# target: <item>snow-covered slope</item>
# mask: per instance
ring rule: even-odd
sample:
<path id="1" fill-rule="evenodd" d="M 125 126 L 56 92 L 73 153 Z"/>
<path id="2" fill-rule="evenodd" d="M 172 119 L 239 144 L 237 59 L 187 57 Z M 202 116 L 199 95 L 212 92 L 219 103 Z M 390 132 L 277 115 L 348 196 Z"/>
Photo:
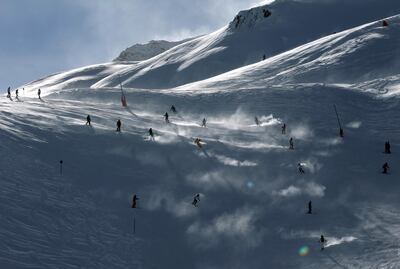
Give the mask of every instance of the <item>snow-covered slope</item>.
<path id="1" fill-rule="evenodd" d="M 41 101 L 20 95 L 20 101 L 1 98 L 0 103 L 0 149 L 2 153 L 0 175 L 1 196 L 0 201 L 0 268 L 301 268 L 396 268 L 399 263 L 398 248 L 400 206 L 399 189 L 400 129 L 397 121 L 400 116 L 400 104 L 397 98 L 377 99 L 372 96 L 337 87 L 299 86 L 294 89 L 288 87 L 192 94 L 188 92 L 164 94 L 150 91 L 127 90 L 128 108 L 122 108 L 119 101 L 120 92 L 116 89 L 94 91 L 90 89 L 68 90 L 47 96 Z M 337 104 L 345 132 L 345 139 L 338 138 L 338 128 L 332 104 Z M 178 114 L 171 113 L 170 124 L 165 124 L 162 116 L 172 103 L 177 107 Z M 383 155 L 383 142 L 391 141 L 393 154 Z M 318 240 L 322 233 L 328 241 L 325 250 L 321 252 Z M 381 165 L 387 161 L 391 167 L 389 176 L 381 174 Z M 138 209 L 130 208 L 133 193 L 139 196 Z M 200 137 L 205 143 L 201 150 L 193 144 L 194 137 Z M 191 206 L 195 193 L 201 193 L 199 207 Z M 155 142 L 147 140 L 147 129 L 154 128 Z M 116 119 L 122 120 L 122 134 L 115 133 Z M 309 200 L 313 202 L 314 215 L 305 214 Z M 92 115 L 92 127 L 84 126 L 86 114 Z M 297 163 L 303 163 L 306 174 L 298 174 Z M 199 127 L 202 117 L 209 119 L 207 128 Z M 288 150 L 288 139 L 294 137 L 294 150 Z M 287 123 L 287 134 L 281 135 L 282 122 Z M 258 115 L 262 126 L 255 126 L 253 118 Z M 60 174 L 59 160 L 63 160 L 63 170 Z"/>
<path id="2" fill-rule="evenodd" d="M 390 95 L 399 93 L 398 86 L 400 82 L 400 15 L 384 19 L 390 26 L 383 26 L 381 20 L 354 28 L 322 38 L 252 65 L 246 66 L 207 80 L 182 86 L 179 90 L 203 91 L 214 90 L 230 90 L 271 87 L 275 85 L 307 83 L 342 84 L 352 88 Z"/>
<path id="3" fill-rule="evenodd" d="M 320 38 L 256 63 L 204 80 L 168 89 L 173 74 L 188 75 L 198 67 L 213 73 L 222 72 L 211 61 L 232 48 L 219 46 L 236 36 L 245 36 L 276 14 L 273 8 L 271 16 L 235 24 L 209 35 L 179 45 L 151 59 L 136 63 L 108 63 L 86 67 L 50 76 L 26 86 L 18 98 L 0 99 L 0 256 L 0 268 L 199 268 L 203 269 L 282 268 L 397 268 L 399 264 L 400 208 L 399 183 L 400 143 L 400 100 L 396 95 L 400 92 L 398 67 L 400 15 L 388 18 L 389 26 L 383 28 L 380 20 Z M 122 107 L 120 89 L 111 87 L 121 78 L 125 85 L 147 84 L 156 73 L 163 90 L 124 88 L 129 107 Z M 340 138 L 334 104 L 338 109 L 345 138 Z M 279 5 L 311 5 L 309 1 L 279 1 Z M 392 154 L 383 154 L 384 141 L 390 141 Z M 328 239 L 322 252 L 318 241 L 322 233 Z M 175 64 L 171 70 L 162 58 L 171 56 Z M 138 208 L 131 208 L 133 194 L 139 195 Z M 117 119 L 122 120 L 122 133 L 115 133 Z M 382 174 L 382 164 L 389 162 L 389 174 Z M 38 86 L 43 88 L 42 100 L 35 98 Z M 192 206 L 193 196 L 200 194 L 198 207 Z M 255 9 L 242 13 L 244 19 L 260 10 Z M 148 128 L 154 128 L 155 142 L 148 137 Z M 92 119 L 92 126 L 84 126 L 88 113 Z M 199 137 L 203 142 L 201 149 L 192 142 Z M 313 214 L 306 214 L 309 201 L 313 204 Z M 169 111 L 170 123 L 164 122 L 163 115 Z M 294 138 L 294 150 L 289 149 L 289 138 Z M 299 162 L 305 170 L 305 175 L 298 172 Z M 177 114 L 168 110 L 172 104 L 177 108 Z M 202 118 L 207 118 L 207 127 L 201 127 Z M 282 135 L 281 126 L 287 124 L 287 132 Z M 256 115 L 262 123 L 258 126 L 254 123 Z M 249 46 L 241 43 L 245 51 Z"/>
<path id="4" fill-rule="evenodd" d="M 354 1 L 335 0 L 331 1 L 304 1 L 278 0 L 267 6 L 262 6 L 240 12 L 236 18 L 227 26 L 213 33 L 186 42 L 148 60 L 128 65 L 108 76 L 101 75 L 95 78 L 97 72 L 92 72 L 88 69 L 90 80 L 82 78 L 81 69 L 67 72 L 68 76 L 64 78 L 62 73 L 55 78 L 51 76 L 47 79 L 25 85 L 26 89 L 48 88 L 59 89 L 63 88 L 80 87 L 73 75 L 76 71 L 83 88 L 90 84 L 92 88 L 113 87 L 117 86 L 121 77 L 125 87 L 154 88 L 168 88 L 208 78 L 261 60 L 264 54 L 269 57 L 293 48 L 334 32 L 343 30 L 399 13 L 400 9 L 400 2 L 396 0 L 386 0 L 384 4 L 380 0 Z M 265 16 L 266 9 L 271 12 L 271 16 Z"/>
<path id="5" fill-rule="evenodd" d="M 112 61 L 141 61 L 146 60 L 162 53 L 170 49 L 175 46 L 188 41 L 187 38 L 186 40 L 176 41 L 174 42 L 162 40 L 153 40 L 145 44 L 136 44 L 126 49 L 115 59 Z"/>

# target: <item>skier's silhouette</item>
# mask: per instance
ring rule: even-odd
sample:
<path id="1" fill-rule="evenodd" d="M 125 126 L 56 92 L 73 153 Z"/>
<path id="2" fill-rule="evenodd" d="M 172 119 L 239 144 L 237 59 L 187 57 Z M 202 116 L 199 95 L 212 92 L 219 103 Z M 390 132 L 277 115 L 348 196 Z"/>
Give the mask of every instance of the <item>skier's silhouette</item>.
<path id="1" fill-rule="evenodd" d="M 167 112 L 164 114 L 165 120 L 166 121 L 164 122 L 169 123 L 169 116 Z"/>
<path id="2" fill-rule="evenodd" d="M 382 21 L 382 26 L 385 27 L 389 26 L 388 22 L 385 20 Z"/>
<path id="3" fill-rule="evenodd" d="M 257 116 L 255 116 L 255 119 L 254 117 L 256 125 L 259 126 L 260 124 L 259 120 Z"/>
<path id="4" fill-rule="evenodd" d="M 197 205 L 200 200 L 200 194 L 196 194 L 193 199 L 193 203 L 192 201 L 193 206 L 197 207 L 199 205 Z"/>
<path id="5" fill-rule="evenodd" d="M 206 127 L 207 120 L 205 119 L 207 118 L 203 118 L 202 123 L 201 127 L 202 125 L 202 127 Z"/>
<path id="6" fill-rule="evenodd" d="M 289 143 L 289 149 L 294 150 L 294 145 L 293 138 L 290 138 Z"/>
<path id="7" fill-rule="evenodd" d="M 196 138 L 194 142 L 199 148 L 202 148 L 202 143 L 201 145 L 202 140 L 200 138 Z"/>
<path id="8" fill-rule="evenodd" d="M 309 201 L 308 204 L 308 212 L 306 213 L 311 214 L 312 214 L 312 201 Z"/>
<path id="9" fill-rule="evenodd" d="M 132 208 L 137 208 L 137 202 L 139 199 L 136 194 L 133 196 L 132 203 Z"/>
<path id="10" fill-rule="evenodd" d="M 300 163 L 298 163 L 298 169 L 301 174 L 304 174 L 305 172 L 303 168 L 303 165 Z"/>
<path id="11" fill-rule="evenodd" d="M 86 117 L 87 121 L 85 125 L 87 125 L 91 126 L 91 119 L 90 115 L 87 115 L 87 119 Z"/>
<path id="12" fill-rule="evenodd" d="M 170 109 L 173 113 L 177 113 L 177 111 L 174 105 L 172 105 Z"/>
<path id="13" fill-rule="evenodd" d="M 388 141 L 386 142 L 385 143 L 385 153 L 387 154 L 391 154 L 391 149 L 390 142 Z"/>
<path id="14" fill-rule="evenodd" d="M 118 119 L 117 124 L 116 123 L 117 126 L 116 132 L 117 130 L 117 132 L 121 132 L 121 123 L 120 119 Z"/>
<path id="15" fill-rule="evenodd" d="M 149 133 L 150 138 L 154 141 L 155 140 L 153 130 L 151 127 L 148 131 Z"/>
<path id="16" fill-rule="evenodd" d="M 327 242 L 324 237 L 325 236 L 321 235 L 320 240 L 321 246 L 321 250 L 324 250 L 325 246 L 326 241 Z"/>
<path id="17" fill-rule="evenodd" d="M 286 134 L 286 125 L 285 122 L 282 126 L 282 134 Z"/>
<path id="18" fill-rule="evenodd" d="M 381 173 L 387 174 L 390 167 L 389 166 L 387 162 L 385 162 L 382 167 L 383 168 L 383 172 Z"/>

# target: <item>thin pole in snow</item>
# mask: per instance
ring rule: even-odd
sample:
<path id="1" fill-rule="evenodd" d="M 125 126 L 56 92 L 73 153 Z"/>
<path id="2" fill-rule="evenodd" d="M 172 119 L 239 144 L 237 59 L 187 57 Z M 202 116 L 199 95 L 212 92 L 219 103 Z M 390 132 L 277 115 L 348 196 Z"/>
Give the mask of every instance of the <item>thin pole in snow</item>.
<path id="1" fill-rule="evenodd" d="M 337 110 L 336 106 L 334 103 L 334 107 L 338 123 L 339 127 L 339 133 L 340 137 L 342 137 L 343 139 L 344 134 L 343 136 L 343 131 L 339 116 Z"/>
<path id="2" fill-rule="evenodd" d="M 60 160 L 60 175 L 62 175 L 63 161 L 64 160 Z"/>
<path id="3" fill-rule="evenodd" d="M 133 233 L 135 234 L 136 227 L 135 216 L 133 218 Z"/>
<path id="4" fill-rule="evenodd" d="M 337 119 L 338 123 L 340 129 L 342 129 L 342 128 L 339 116 L 337 110 L 336 106 L 334 103 L 334 107 Z"/>

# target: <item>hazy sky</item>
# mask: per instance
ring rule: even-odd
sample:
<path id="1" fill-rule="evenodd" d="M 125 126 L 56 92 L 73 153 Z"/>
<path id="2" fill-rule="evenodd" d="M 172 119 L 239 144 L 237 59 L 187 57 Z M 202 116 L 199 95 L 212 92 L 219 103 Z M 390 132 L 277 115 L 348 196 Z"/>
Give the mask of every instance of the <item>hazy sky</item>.
<path id="1" fill-rule="evenodd" d="M 230 21 L 239 10 L 255 5 L 262 0 L 0 0 L 0 32 L 1 36 L 0 49 L 0 91 L 9 86 L 13 88 L 28 82 L 56 72 L 86 65 L 110 61 L 114 58 L 124 49 L 136 43 L 142 43 L 154 39 L 176 40 L 216 30 Z"/>

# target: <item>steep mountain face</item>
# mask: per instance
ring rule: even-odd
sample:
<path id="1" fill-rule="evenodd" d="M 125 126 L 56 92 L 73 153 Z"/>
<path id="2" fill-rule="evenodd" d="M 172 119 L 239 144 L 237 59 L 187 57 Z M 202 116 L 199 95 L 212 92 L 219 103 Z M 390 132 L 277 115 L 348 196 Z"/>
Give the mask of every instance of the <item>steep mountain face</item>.
<path id="1" fill-rule="evenodd" d="M 127 61 L 143 61 L 153 57 L 162 53 L 170 49 L 175 46 L 188 41 L 188 39 L 179 41 L 173 42 L 162 40 L 153 40 L 145 44 L 136 44 L 128 48 L 121 52 L 119 56 L 113 60 L 114 62 Z"/>
<path id="2" fill-rule="evenodd" d="M 388 0 L 383 4 L 380 0 L 356 1 L 333 0 L 329 1 L 300 1 L 278 0 L 269 5 L 257 7 L 249 10 L 240 12 L 229 25 L 213 33 L 197 38 L 176 46 L 167 51 L 147 60 L 113 68 L 115 72 L 107 76 L 103 76 L 104 73 L 87 69 L 83 74 L 81 69 L 69 71 L 65 79 L 62 73 L 56 78 L 51 77 L 38 83 L 30 83 L 24 88 L 52 88 L 59 89 L 63 88 L 80 87 L 78 81 L 85 87 L 90 84 L 92 88 L 116 87 L 121 80 L 125 87 L 153 89 L 168 88 L 178 86 L 212 77 L 237 68 L 260 61 L 264 55 L 268 58 L 321 37 L 365 23 L 400 13 L 400 2 L 396 0 Z M 72 75 L 76 70 L 77 76 Z"/>

